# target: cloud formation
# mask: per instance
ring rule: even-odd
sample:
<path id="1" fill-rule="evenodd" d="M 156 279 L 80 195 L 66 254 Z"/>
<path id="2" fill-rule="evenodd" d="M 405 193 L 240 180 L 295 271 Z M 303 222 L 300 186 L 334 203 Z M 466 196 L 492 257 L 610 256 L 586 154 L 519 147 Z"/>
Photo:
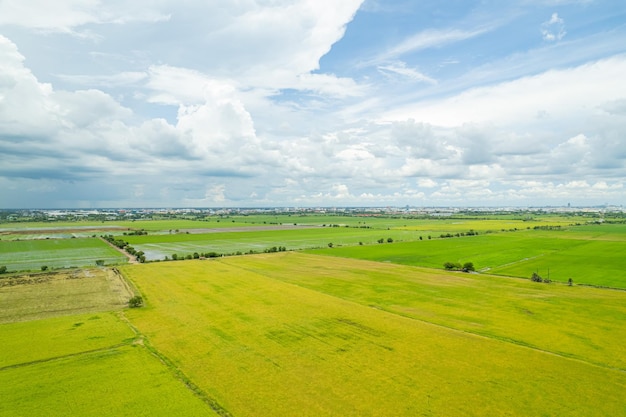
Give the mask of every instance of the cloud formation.
<path id="1" fill-rule="evenodd" d="M 626 57 L 617 46 L 626 36 L 617 29 L 595 32 L 588 38 L 565 33 L 563 19 L 556 12 L 542 26 L 544 43 L 529 31 L 526 47 L 514 51 L 492 40 L 507 32 L 500 24 L 480 25 L 486 11 L 479 5 L 461 22 L 434 7 L 430 13 L 441 21 L 434 27 L 408 25 L 379 45 L 364 41 L 369 32 L 358 30 L 363 19 L 394 16 L 399 23 L 410 9 L 384 9 L 371 2 L 360 10 L 362 1 L 250 0 L 219 6 L 200 1 L 123 4 L 65 0 L 46 16 L 31 16 L 32 5 L 7 0 L 0 7 L 0 58 L 0 194 L 3 207 L 219 206 L 364 205 L 512 205 L 625 203 L 626 161 L 626 88 L 618 81 L 626 71 Z M 525 14 L 494 10 L 493 22 L 515 21 Z M 538 11 L 528 21 L 540 22 L 549 10 L 534 4 Z M 359 51 L 357 58 L 345 59 L 346 51 Z M 560 7 L 584 7 L 575 2 Z"/>

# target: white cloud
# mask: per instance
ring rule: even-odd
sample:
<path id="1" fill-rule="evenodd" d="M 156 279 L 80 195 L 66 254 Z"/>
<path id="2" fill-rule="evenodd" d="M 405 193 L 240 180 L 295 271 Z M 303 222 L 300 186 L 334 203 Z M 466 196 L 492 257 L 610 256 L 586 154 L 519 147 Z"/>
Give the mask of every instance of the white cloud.
<path id="1" fill-rule="evenodd" d="M 626 96 L 626 86 L 615 82 L 626 70 L 626 56 L 619 55 L 610 58 L 572 68 L 550 71 L 534 76 L 526 77 L 488 87 L 474 88 L 447 99 L 420 103 L 388 112 L 383 118 L 387 120 L 403 120 L 412 118 L 417 121 L 423 121 L 442 126 L 458 126 L 464 123 L 491 122 L 502 124 L 538 124 L 536 117 L 538 111 L 546 111 L 554 120 L 567 123 L 568 120 L 579 121 L 588 116 L 591 109 L 599 107 L 610 101 L 618 100 Z"/>
<path id="2" fill-rule="evenodd" d="M 556 41 L 560 41 L 566 34 L 565 28 L 565 24 L 563 19 L 559 17 L 557 13 L 553 13 L 550 19 L 542 24 L 541 29 L 542 36 L 544 41 L 552 42 Z"/>
<path id="3" fill-rule="evenodd" d="M 398 61 L 386 65 L 382 65 L 378 66 L 378 70 L 384 74 L 394 74 L 399 75 L 418 82 L 424 82 L 430 84 L 437 84 L 436 80 L 422 73 L 415 69 L 407 67 L 405 62 Z"/>
<path id="4" fill-rule="evenodd" d="M 26 2 L 19 0 L 3 0 L 0 4 L 0 25 L 11 25 L 51 32 L 61 32 L 80 36 L 86 34 L 75 29 L 88 24 L 109 23 L 123 24 L 132 21 L 141 21 L 154 22 L 168 20 L 171 15 L 162 13 L 151 4 L 144 2 L 127 2 L 115 0 L 104 2 L 96 0 L 57 0 L 53 2 L 42 0 L 30 0 Z"/>
<path id="5" fill-rule="evenodd" d="M 393 60 L 408 53 L 439 47 L 452 43 L 459 42 L 482 35 L 494 29 L 495 25 L 486 25 L 470 30 L 465 30 L 453 28 L 439 29 L 428 29 L 417 33 L 407 38 L 395 46 L 389 49 L 375 58 L 374 62 L 378 63 Z"/>

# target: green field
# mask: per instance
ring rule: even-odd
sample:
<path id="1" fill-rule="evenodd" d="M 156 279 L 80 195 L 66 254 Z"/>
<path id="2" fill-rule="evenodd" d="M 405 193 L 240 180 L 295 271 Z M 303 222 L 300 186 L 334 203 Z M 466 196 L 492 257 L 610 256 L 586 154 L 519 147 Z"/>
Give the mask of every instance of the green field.
<path id="1" fill-rule="evenodd" d="M 175 378 L 167 367 L 143 347 L 132 343 L 135 339 L 132 330 L 116 316 L 106 313 L 97 315 L 85 315 L 0 325 L 0 342 L 4 352 L 0 361 L 0 416 L 138 416 L 166 416 L 179 415 L 202 416 L 218 416 L 204 402 L 187 389 L 183 383 Z"/>
<path id="2" fill-rule="evenodd" d="M 136 283 L 148 300 L 148 308 L 128 312 L 129 319 L 153 344 L 218 404 L 234 416 L 413 415 L 538 415 L 601 416 L 626 414 L 622 394 L 626 384 L 626 353 L 623 347 L 626 292 L 579 287 L 534 285 L 530 281 L 429 271 L 412 267 L 290 253 L 284 253 L 208 260 L 126 266 L 123 271 Z"/>
<path id="3" fill-rule="evenodd" d="M 567 282 L 570 277 L 576 283 L 621 288 L 626 288 L 626 277 L 624 273 L 624 256 L 626 256 L 626 234 L 623 227 L 610 225 L 584 229 L 558 230 L 553 231 L 531 230 L 474 236 L 372 245 L 328 248 L 311 252 L 326 255 L 428 267 L 442 269 L 445 262 L 472 262 L 478 271 L 528 278 L 535 272 L 554 281 Z"/>
<path id="4" fill-rule="evenodd" d="M 0 345 L 3 351 L 0 360 L 0 416 L 92 416 L 97 415 L 130 416 L 142 415 L 157 416 L 185 415 L 217 416 L 202 398 L 189 390 L 184 381 L 151 350 L 148 343 L 128 325 L 120 308 L 126 304 L 130 295 L 119 276 L 107 270 L 97 269 L 7 278 L 0 282 L 5 283 L 15 281 L 0 288 Z"/>
<path id="5" fill-rule="evenodd" d="M 37 270 L 44 266 L 51 268 L 64 268 L 84 266 L 94 266 L 96 260 L 104 260 L 106 264 L 118 264 L 126 262 L 128 258 L 101 240 L 94 238 L 78 238 L 76 239 L 48 239 L 38 240 L 0 241 L 0 266 L 6 266 L 9 271 L 20 271 Z"/>
<path id="6" fill-rule="evenodd" d="M 390 237 L 395 240 L 412 240 L 419 239 L 417 232 L 404 230 L 383 230 L 337 227 L 314 227 L 284 230 L 263 230 L 257 231 L 251 230 L 232 232 L 227 231 L 216 233 L 127 236 L 123 238 L 136 249 L 145 252 L 148 260 L 162 259 L 166 256 L 171 257 L 174 253 L 180 256 L 195 253 L 216 252 L 220 254 L 232 254 L 238 252 L 246 253 L 250 251 L 261 252 L 275 246 L 283 246 L 290 250 L 321 247 L 327 247 L 329 243 L 337 246 L 346 245 L 357 245 L 361 242 L 366 243 L 373 243 L 382 238 L 386 239 Z"/>
<path id="7" fill-rule="evenodd" d="M 125 265 L 119 268 L 131 283 L 109 268 L 57 269 L 52 273 L 2 274 L 0 282 L 0 416 L 94 415 L 303 416 L 499 416 L 626 416 L 623 394 L 626 390 L 626 291 L 586 286 L 626 288 L 622 259 L 626 253 L 626 224 L 579 224 L 569 217 L 541 216 L 530 220 L 508 215 L 477 218 L 406 219 L 398 217 L 300 216 L 225 216 L 218 219 L 137 221 L 129 228 L 149 230 L 149 235 L 120 237 L 152 259 L 200 253 L 262 252 L 277 245 L 294 251 L 199 260 Z M 1 230 L 0 263 L 13 271 L 95 264 L 96 258 L 123 264 L 127 258 L 99 239 L 61 239 L 62 234 L 94 233 L 93 224 L 81 233 L 75 223 L 52 230 L 55 239 L 24 240 L 25 236 L 49 234 L 45 227 L 16 231 Z M 441 268 L 447 262 L 473 262 L 479 273 L 447 272 Z M 127 300 L 139 290 L 147 303 L 141 309 L 127 309 Z M 537 284 L 528 279 L 534 271 L 554 282 Z M 125 223 L 119 223 L 115 236 L 130 230 Z M 479 235 L 462 235 L 471 229 Z M 574 286 L 565 285 L 571 276 Z"/>

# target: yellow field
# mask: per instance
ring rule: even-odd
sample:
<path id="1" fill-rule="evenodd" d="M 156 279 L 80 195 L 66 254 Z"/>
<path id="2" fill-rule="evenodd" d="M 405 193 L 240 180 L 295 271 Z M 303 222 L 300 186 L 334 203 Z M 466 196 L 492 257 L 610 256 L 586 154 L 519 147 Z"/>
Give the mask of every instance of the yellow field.
<path id="1" fill-rule="evenodd" d="M 297 253 L 229 258 L 221 260 L 160 263 L 125 266 L 122 271 L 139 287 L 148 303 L 146 308 L 128 311 L 126 315 L 151 344 L 222 409 L 234 416 L 316 416 L 333 415 L 412 416 L 427 415 L 612 416 L 625 415 L 626 372 L 602 363 L 622 363 L 624 356 L 616 362 L 602 355 L 620 350 L 603 345 L 612 341 L 623 343 L 619 335 L 611 336 L 612 327 L 594 329 L 589 335 L 607 334 L 595 341 L 601 357 L 586 360 L 584 348 L 571 353 L 573 358 L 522 345 L 524 341 L 471 333 L 463 328 L 462 309 L 477 321 L 482 318 L 473 312 L 473 299 L 461 297 L 474 283 L 456 274 L 439 274 L 439 285 L 428 275 L 422 286 L 413 289 L 438 292 L 443 286 L 455 289 L 460 295 L 439 296 L 440 304 L 451 304 L 454 313 L 447 317 L 444 309 L 433 308 L 432 301 L 408 303 L 407 287 L 399 285 L 399 305 L 393 305 L 388 282 L 401 282 L 407 273 L 417 283 L 424 270 L 408 267 L 389 268 L 382 277 L 370 263 L 343 259 L 339 269 L 327 265 L 340 260 Z M 511 289 L 482 314 L 506 316 L 501 322 L 485 316 L 483 325 L 498 335 L 497 325 L 516 326 L 506 303 L 519 301 L 523 309 L 532 297 L 545 300 L 545 286 L 535 291 L 529 285 L 523 288 L 523 296 L 517 301 Z M 580 312 L 574 302 L 560 305 L 560 311 L 591 319 L 601 311 L 586 303 Z M 559 328 L 547 302 L 534 305 L 538 324 L 543 317 L 553 329 Z M 344 285 L 369 279 L 368 290 L 349 298 Z M 598 318 L 603 323 L 619 322 L 624 310 L 616 309 L 614 318 Z M 381 303 L 368 304 L 369 291 L 379 291 Z M 626 293 L 612 292 L 616 305 L 624 305 Z M 586 288 L 575 288 L 582 301 Z M 567 317 L 563 317 L 562 329 L 568 328 Z M 424 320 L 431 315 L 433 324 Z"/>
<path id="2" fill-rule="evenodd" d="M 127 306 L 128 299 L 132 296 L 132 292 L 123 279 L 110 269 L 97 269 L 78 269 L 42 274 L 14 276 L 0 280 L 0 323 L 31 320 L 62 315 L 71 315 L 92 312 L 118 310 Z"/>

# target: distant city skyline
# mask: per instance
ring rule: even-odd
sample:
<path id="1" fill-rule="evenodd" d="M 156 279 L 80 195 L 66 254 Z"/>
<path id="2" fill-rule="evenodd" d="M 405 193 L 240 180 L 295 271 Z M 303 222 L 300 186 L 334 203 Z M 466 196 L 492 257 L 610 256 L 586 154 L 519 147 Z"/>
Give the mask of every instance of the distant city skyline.
<path id="1" fill-rule="evenodd" d="M 626 3 L 606 0 L 423 1 L 401 0 L 304 0 L 224 2 L 189 1 L 181 2 L 59 0 L 54 2 L 0 1 L 0 208 L 221 207 L 356 207 L 395 206 L 433 207 L 626 206 L 626 28 Z"/>

